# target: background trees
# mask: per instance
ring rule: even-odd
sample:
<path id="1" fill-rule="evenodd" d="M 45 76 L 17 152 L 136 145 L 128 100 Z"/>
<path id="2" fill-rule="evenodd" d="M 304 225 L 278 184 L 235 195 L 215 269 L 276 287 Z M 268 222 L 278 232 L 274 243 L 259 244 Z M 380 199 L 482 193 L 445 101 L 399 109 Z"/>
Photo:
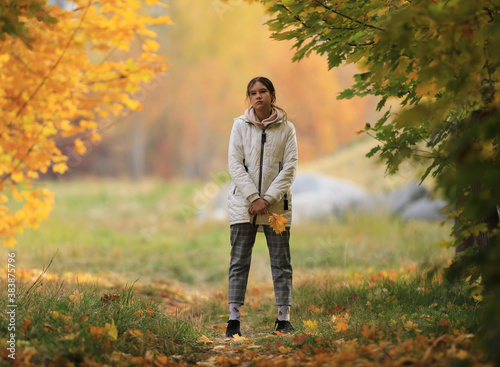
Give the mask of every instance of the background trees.
<path id="1" fill-rule="evenodd" d="M 141 94 L 145 109 L 125 119 L 83 158 L 70 174 L 64 174 L 65 179 L 88 175 L 131 177 L 161 176 L 166 178 L 185 177 L 197 179 L 211 177 L 212 173 L 227 169 L 227 143 L 234 118 L 242 114 L 248 105 L 245 100 L 246 83 L 255 75 L 266 75 L 272 79 L 278 90 L 278 104 L 285 108 L 300 134 L 299 143 L 301 162 L 310 161 L 336 151 L 358 137 L 356 131 L 363 127 L 368 115 L 375 116 L 375 98 L 344 100 L 336 100 L 337 94 L 347 86 L 356 68 L 350 66 L 337 70 L 326 70 L 322 56 L 316 55 L 301 63 L 292 63 L 291 42 L 278 42 L 269 38 L 269 32 L 263 24 L 269 17 L 261 3 L 250 4 L 241 0 L 232 0 L 225 4 L 222 0 L 200 0 L 195 7 L 189 2 L 171 0 L 166 10 L 176 24 L 172 27 L 161 25 L 154 28 L 160 48 L 158 52 L 167 57 L 170 63 L 168 71 L 159 75 Z M 142 165 L 142 171 L 131 168 Z M 151 7 L 148 11 L 153 12 L 157 8 Z M 66 142 L 60 141 L 62 147 Z"/>
<path id="2" fill-rule="evenodd" d="M 500 285 L 497 265 L 500 253 L 497 206 L 500 201 L 499 185 L 500 169 L 499 76 L 500 23 L 499 16 L 500 5 L 497 1 L 483 0 L 472 2 L 460 0 L 394 0 L 388 1 L 372 0 L 336 1 L 314 0 L 301 2 L 264 0 L 274 18 L 267 23 L 273 32 L 273 38 L 281 40 L 293 40 L 296 51 L 293 60 L 300 60 L 314 52 L 327 57 L 330 70 L 344 63 L 356 63 L 362 72 L 356 76 L 353 86 L 341 93 L 340 98 L 374 95 L 380 98 L 377 109 L 385 113 L 375 124 L 367 124 L 364 131 L 374 136 L 381 143 L 368 154 L 379 155 L 386 161 L 388 173 L 397 172 L 400 162 L 410 159 L 415 160 L 426 167 L 422 180 L 431 175 L 435 177 L 443 194 L 450 203 L 456 220 L 454 245 L 473 244 L 452 267 L 450 274 L 472 274 L 471 281 L 482 275 L 483 283 L 490 293 L 490 306 L 483 334 L 492 356 L 499 362 L 500 355 L 493 345 L 500 335 L 500 321 L 497 310 L 500 306 Z"/>

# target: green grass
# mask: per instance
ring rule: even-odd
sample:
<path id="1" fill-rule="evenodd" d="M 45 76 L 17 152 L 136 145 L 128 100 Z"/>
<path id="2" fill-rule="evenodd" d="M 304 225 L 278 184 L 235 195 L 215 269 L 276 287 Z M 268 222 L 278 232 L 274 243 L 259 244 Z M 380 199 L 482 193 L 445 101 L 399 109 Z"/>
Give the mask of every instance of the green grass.
<path id="1" fill-rule="evenodd" d="M 209 196 L 200 196 L 207 184 L 194 182 L 151 180 L 141 182 L 121 181 L 88 181 L 43 182 L 56 194 L 56 205 L 49 219 L 37 230 L 29 229 L 18 238 L 19 242 L 15 248 L 18 266 L 24 268 L 42 268 L 58 249 L 58 254 L 51 267 L 52 273 L 90 273 L 100 276 L 123 276 L 130 282 L 148 283 L 156 279 L 176 280 L 188 286 L 216 286 L 225 281 L 229 257 L 229 227 L 227 223 L 198 223 L 192 209 L 208 200 Z M 291 241 L 292 261 L 297 277 L 315 270 L 347 275 L 365 270 L 397 269 L 429 260 L 443 262 L 450 256 L 450 252 L 436 247 L 435 242 L 448 238 L 450 224 L 415 222 L 404 223 L 386 214 L 371 216 L 349 213 L 343 217 L 323 222 L 293 226 Z M 269 261 L 264 236 L 259 235 L 254 250 L 252 276 L 261 281 L 270 279 Z"/>
<path id="2" fill-rule="evenodd" d="M 69 284 L 61 280 L 45 282 L 41 279 L 32 283 L 24 281 L 18 283 L 16 316 L 17 326 L 15 331 L 17 344 L 17 359 L 23 359 L 32 352 L 31 365 L 41 366 L 56 362 L 60 365 L 79 364 L 85 361 L 105 362 L 111 360 L 114 352 L 123 353 L 129 356 L 144 356 L 147 351 L 156 355 L 171 355 L 186 354 L 195 349 L 198 334 L 188 319 L 165 313 L 159 302 L 150 297 L 135 294 L 132 284 L 116 289 L 110 290 L 97 283 Z M 0 335 L 8 335 L 8 315 L 3 313 L 0 316 Z M 6 290 L 3 286 L 0 293 L 2 309 L 7 310 L 6 301 Z"/>
<path id="3" fill-rule="evenodd" d="M 16 248 L 16 270 L 43 269 L 57 252 L 50 266 L 47 280 L 27 291 L 35 279 L 27 277 L 18 288 L 18 347 L 23 351 L 36 350 L 31 360 L 41 366 L 58 359 L 78 364 L 85 358 L 108 363 L 118 356 L 110 354 L 109 349 L 129 356 L 163 355 L 193 363 L 204 360 L 217 353 L 198 339 L 202 334 L 214 340 L 221 340 L 227 319 L 227 268 L 229 260 L 229 227 L 227 223 L 197 222 L 194 209 L 215 194 L 204 182 L 148 180 L 139 182 L 111 180 L 40 182 L 56 193 L 56 206 L 50 218 L 37 230 L 30 229 L 20 236 Z M 291 248 L 294 271 L 294 300 L 292 318 L 301 340 L 285 337 L 275 346 L 284 345 L 293 349 L 321 348 L 336 351 L 339 340 L 355 340 L 362 344 L 382 340 L 396 344 L 423 335 L 432 339 L 444 333 L 455 334 L 476 333 L 481 303 L 471 297 L 469 288 L 463 285 L 446 285 L 439 273 L 453 253 L 434 244 L 449 237 L 451 223 L 407 222 L 383 213 L 376 216 L 348 214 L 319 223 L 306 223 L 292 226 Z M 244 314 L 243 332 L 260 347 L 268 346 L 270 333 L 276 316 L 268 254 L 264 236 L 259 235 L 255 246 Z M 96 336 L 94 332 L 114 323 L 118 337 Z M 368 326 L 377 328 L 369 341 L 362 333 Z M 336 331 L 337 320 L 345 320 L 348 330 Z M 100 300 L 106 294 L 118 295 L 115 301 L 106 303 Z M 0 307 L 6 309 L 6 289 L 2 289 Z M 75 303 L 71 298 L 76 290 L 82 293 L 82 300 Z M 4 336 L 6 315 L 2 311 L 0 331 Z M 7 264 L 7 251 L 2 251 L 0 261 Z M 229 346 L 229 351 L 239 348 L 236 344 Z M 266 353 L 279 353 L 266 347 Z M 318 326 L 310 330 L 314 320 Z"/>
<path id="4" fill-rule="evenodd" d="M 291 336 L 286 335 L 278 337 L 270 336 L 276 316 L 276 308 L 269 284 L 249 290 L 242 320 L 242 334 L 247 341 L 232 343 L 228 350 L 238 354 L 248 346 L 259 348 L 260 357 L 268 356 L 274 364 L 278 359 L 293 356 L 294 361 L 307 357 L 308 361 L 325 358 L 331 365 L 341 365 L 358 360 L 360 365 L 385 362 L 389 365 L 407 364 L 429 358 L 435 366 L 461 366 L 486 365 L 486 361 L 474 341 L 474 335 L 480 327 L 481 303 L 471 298 L 471 287 L 464 284 L 447 284 L 442 278 L 442 270 L 421 268 L 397 272 L 383 272 L 370 275 L 357 275 L 348 279 L 332 275 L 326 276 L 316 273 L 295 283 L 291 320 L 296 332 Z M 216 342 L 221 338 L 228 315 L 224 292 L 220 292 L 209 298 L 198 302 L 192 310 L 199 317 L 205 316 L 202 329 L 207 337 Z M 238 359 L 239 363 L 249 362 L 242 353 Z M 342 322 L 345 327 L 339 328 Z"/>

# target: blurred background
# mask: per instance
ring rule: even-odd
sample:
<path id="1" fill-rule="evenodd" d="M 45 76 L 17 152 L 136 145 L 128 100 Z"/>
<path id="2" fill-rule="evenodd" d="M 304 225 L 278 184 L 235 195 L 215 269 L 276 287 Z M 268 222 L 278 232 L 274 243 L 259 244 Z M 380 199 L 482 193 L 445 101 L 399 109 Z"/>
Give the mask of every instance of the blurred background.
<path id="1" fill-rule="evenodd" d="M 300 63 L 292 63 L 292 43 L 272 40 L 265 24 L 267 18 L 261 3 L 248 4 L 242 0 L 233 0 L 226 3 L 219 0 L 198 0 L 195 5 L 185 1 L 167 1 L 168 7 L 148 7 L 147 11 L 170 15 L 175 26 L 158 26 L 155 30 L 161 47 L 160 51 L 170 62 L 168 70 L 149 85 L 144 85 L 137 97 L 145 106 L 144 111 L 110 121 L 102 121 L 103 141 L 91 147 L 85 157 L 70 156 L 70 172 L 64 175 L 64 179 L 89 175 L 98 176 L 127 177 L 139 179 L 145 176 L 207 178 L 212 172 L 227 169 L 227 144 L 234 118 L 241 115 L 248 105 L 245 96 L 247 82 L 255 76 L 266 76 L 272 80 L 277 91 L 277 104 L 287 110 L 289 118 L 297 128 L 301 165 L 334 152 L 358 138 L 356 133 L 369 121 L 373 121 L 376 102 L 372 99 L 336 100 L 337 94 L 350 85 L 355 69 L 348 67 L 328 72 L 326 61 L 314 54 Z M 59 141 L 63 151 L 69 151 L 70 141 Z"/>
<path id="2" fill-rule="evenodd" d="M 155 15 L 169 15 L 176 25 L 156 27 L 161 53 L 167 57 L 171 66 L 136 96 L 145 106 L 144 110 L 100 122 L 101 141 L 88 146 L 84 156 L 74 153 L 72 140 L 58 140 L 58 147 L 68 155 L 69 171 L 62 176 L 47 176 L 39 183 L 56 193 L 56 206 L 48 221 L 38 229 L 28 230 L 18 238 L 19 265 L 25 268 L 41 268 L 58 252 L 50 270 L 62 276 L 78 276 L 79 280 L 95 275 L 102 279 L 124 278 L 131 282 L 178 282 L 201 291 L 200 284 L 224 288 L 229 258 L 229 228 L 223 214 L 226 198 L 228 141 L 234 118 L 241 115 L 248 106 L 245 96 L 247 82 L 257 75 L 272 79 L 277 92 L 277 104 L 286 110 L 289 118 L 296 126 L 299 149 L 299 173 L 294 190 L 294 227 L 292 237 L 292 255 L 296 277 L 327 272 L 349 277 L 352 273 L 411 267 L 430 262 L 445 262 L 451 251 L 434 245 L 448 237 L 451 227 L 438 215 L 444 204 L 431 195 L 431 189 L 420 186 L 414 181 L 421 173 L 418 166 L 404 165 L 396 176 L 386 177 L 384 164 L 364 156 L 376 143 L 375 139 L 355 133 L 368 123 L 377 121 L 375 107 L 378 101 L 372 98 L 337 100 L 337 95 L 352 84 L 355 68 L 344 66 L 328 72 L 326 60 L 314 54 L 299 63 L 292 63 L 292 43 L 271 40 L 265 23 L 268 18 L 262 6 L 237 0 L 171 1 L 167 7 L 147 7 Z M 257 282 L 271 280 L 265 241 L 259 237 L 254 252 L 251 276 Z M 409 213 L 410 203 L 430 206 L 431 212 L 425 220 Z"/>

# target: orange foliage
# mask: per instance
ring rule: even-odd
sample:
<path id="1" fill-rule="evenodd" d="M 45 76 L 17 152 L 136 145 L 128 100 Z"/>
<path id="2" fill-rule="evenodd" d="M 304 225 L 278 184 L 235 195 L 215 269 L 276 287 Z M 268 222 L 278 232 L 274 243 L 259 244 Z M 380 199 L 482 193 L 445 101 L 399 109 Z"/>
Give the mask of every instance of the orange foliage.
<path id="1" fill-rule="evenodd" d="M 151 128 L 150 140 L 153 146 L 150 158 L 154 173 L 170 176 L 179 175 L 191 177 L 209 176 L 212 172 L 227 169 L 227 144 L 234 118 L 242 114 L 249 105 L 245 99 L 246 85 L 251 78 L 262 75 L 270 78 L 276 87 L 277 104 L 287 111 L 289 120 L 296 126 L 301 163 L 334 152 L 340 147 L 357 137 L 356 132 L 365 126 L 368 111 L 373 109 L 374 99 L 337 100 L 337 95 L 351 83 L 355 68 L 342 67 L 337 70 L 328 71 L 324 59 L 314 54 L 299 63 L 292 63 L 292 43 L 278 42 L 270 39 L 270 32 L 263 24 L 267 17 L 264 7 L 258 2 L 249 3 L 241 0 L 199 2 L 195 8 L 188 2 L 178 1 L 171 4 L 172 17 L 176 20 L 176 26 L 169 29 L 168 36 L 161 40 L 169 50 L 169 59 L 172 64 L 162 92 L 148 94 L 148 115 L 157 110 L 156 116 L 144 116 L 148 121 L 155 122 Z"/>
<path id="2" fill-rule="evenodd" d="M 139 110 L 143 106 L 130 95 L 139 90 L 141 83 L 151 81 L 156 74 L 166 69 L 165 60 L 157 55 L 158 44 L 152 38 L 157 35 L 147 27 L 152 25 L 170 23 L 169 17 L 156 18 L 140 15 L 142 0 L 121 1 L 107 0 L 73 0 L 74 9 L 67 10 L 55 5 L 46 7 L 48 14 L 57 19 L 57 24 L 47 24 L 32 18 L 23 19 L 32 40 L 30 49 L 19 39 L 7 35 L 0 43 L 0 160 L 0 235 L 5 245 L 12 246 L 17 242 L 14 237 L 26 227 L 37 227 L 42 220 L 46 218 L 54 205 L 54 195 L 44 189 L 33 189 L 28 182 L 47 172 L 50 167 L 54 173 L 62 174 L 68 169 L 67 159 L 56 146 L 54 138 L 75 136 L 75 151 L 83 155 L 87 149 L 83 141 L 95 142 L 100 139 L 98 117 L 121 114 L 128 110 Z M 115 49 L 127 51 L 134 38 L 143 38 L 143 52 L 137 57 L 119 61 L 110 61 L 109 56 Z M 148 5 L 158 5 L 158 0 L 147 0 Z"/>
<path id="3" fill-rule="evenodd" d="M 287 219 L 282 216 L 284 215 L 273 213 L 271 213 L 269 218 L 270 226 L 275 232 L 275 233 L 280 234 L 284 231 L 286 230 L 285 225 L 288 221 Z"/>

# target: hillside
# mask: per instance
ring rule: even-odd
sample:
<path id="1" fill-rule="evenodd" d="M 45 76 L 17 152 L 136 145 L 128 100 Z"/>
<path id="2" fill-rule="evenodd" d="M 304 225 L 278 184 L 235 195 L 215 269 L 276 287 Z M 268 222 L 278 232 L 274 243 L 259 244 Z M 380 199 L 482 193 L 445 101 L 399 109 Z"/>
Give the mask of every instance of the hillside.
<path id="1" fill-rule="evenodd" d="M 365 136 L 347 145 L 335 153 L 320 159 L 302 164 L 298 167 L 300 172 L 315 172 L 346 180 L 352 181 L 362 186 L 370 193 L 377 193 L 391 191 L 404 185 L 412 180 L 418 181 L 422 173 L 422 167 L 409 163 L 402 164 L 400 171 L 395 175 L 390 176 L 385 173 L 385 164 L 377 157 L 367 158 L 366 155 L 371 149 L 377 145 L 377 141 L 371 137 Z M 430 190 L 433 186 L 432 180 L 427 179 L 424 184 Z"/>

